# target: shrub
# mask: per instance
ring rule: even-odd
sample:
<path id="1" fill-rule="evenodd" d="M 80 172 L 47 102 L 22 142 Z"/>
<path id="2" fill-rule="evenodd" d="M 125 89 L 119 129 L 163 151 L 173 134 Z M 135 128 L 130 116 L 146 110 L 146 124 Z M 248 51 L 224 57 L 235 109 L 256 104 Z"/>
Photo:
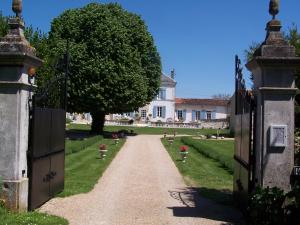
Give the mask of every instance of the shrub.
<path id="1" fill-rule="evenodd" d="M 94 144 L 102 139 L 102 137 L 98 136 L 92 136 L 94 137 L 90 137 L 84 140 L 75 140 L 67 141 L 66 144 L 66 155 L 74 153 L 81 151 L 86 148 Z"/>
<path id="2" fill-rule="evenodd" d="M 249 224 L 262 225 L 270 225 L 283 224 L 283 220 L 284 212 L 283 208 L 282 208 L 284 200 L 284 192 L 278 188 L 270 188 L 268 187 L 264 189 L 262 188 L 257 188 L 250 198 L 249 211 Z"/>
<path id="3" fill-rule="evenodd" d="M 289 193 L 285 194 L 284 191 L 276 187 L 270 188 L 257 188 L 251 196 L 250 198 L 248 212 L 248 223 L 251 225 L 296 225 L 300 211 L 300 190 L 299 186 L 295 186 Z"/>
<path id="4" fill-rule="evenodd" d="M 69 124 L 73 122 L 71 119 L 67 118 L 66 119 L 66 124 Z"/>
<path id="5" fill-rule="evenodd" d="M 183 143 L 194 148 L 202 154 L 217 161 L 230 171 L 229 172 L 233 173 L 234 170 L 233 165 L 233 142 L 227 141 L 213 141 L 205 140 L 207 141 L 201 140 L 195 140 L 190 137 L 182 137 L 181 139 Z"/>

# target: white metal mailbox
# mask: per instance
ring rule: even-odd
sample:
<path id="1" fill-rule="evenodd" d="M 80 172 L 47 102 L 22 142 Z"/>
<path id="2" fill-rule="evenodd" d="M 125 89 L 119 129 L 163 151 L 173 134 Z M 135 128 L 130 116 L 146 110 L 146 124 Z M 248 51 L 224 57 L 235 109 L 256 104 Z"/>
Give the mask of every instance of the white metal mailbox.
<path id="1" fill-rule="evenodd" d="M 271 125 L 270 130 L 270 147 L 286 147 L 287 145 L 287 125 Z"/>

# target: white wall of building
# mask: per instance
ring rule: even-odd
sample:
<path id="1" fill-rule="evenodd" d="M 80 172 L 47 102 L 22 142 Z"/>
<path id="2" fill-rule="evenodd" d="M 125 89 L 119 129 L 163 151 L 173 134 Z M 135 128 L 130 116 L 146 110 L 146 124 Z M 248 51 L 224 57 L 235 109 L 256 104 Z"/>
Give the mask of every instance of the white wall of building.
<path id="1" fill-rule="evenodd" d="M 226 119 L 227 117 L 227 107 L 225 106 L 215 106 L 195 105 L 183 105 L 179 104 L 181 105 L 176 105 L 175 108 L 176 112 L 175 113 L 175 120 L 178 121 L 178 117 L 177 112 L 178 110 L 182 110 L 184 112 L 185 116 L 183 115 L 185 117 L 183 121 L 184 123 L 188 123 L 197 121 L 195 117 L 193 121 L 193 111 L 201 111 L 204 113 L 202 114 L 206 119 L 207 115 L 203 115 L 208 112 L 207 111 L 211 112 L 212 119 Z"/>

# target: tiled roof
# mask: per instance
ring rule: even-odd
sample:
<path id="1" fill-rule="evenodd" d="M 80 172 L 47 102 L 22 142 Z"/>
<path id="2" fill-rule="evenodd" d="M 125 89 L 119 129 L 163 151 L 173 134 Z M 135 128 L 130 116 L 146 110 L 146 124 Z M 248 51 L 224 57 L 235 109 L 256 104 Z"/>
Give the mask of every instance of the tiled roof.
<path id="1" fill-rule="evenodd" d="M 175 104 L 180 104 L 197 105 L 201 105 L 218 106 L 227 106 L 229 102 L 228 100 L 210 99 L 201 99 L 183 98 L 176 98 Z"/>

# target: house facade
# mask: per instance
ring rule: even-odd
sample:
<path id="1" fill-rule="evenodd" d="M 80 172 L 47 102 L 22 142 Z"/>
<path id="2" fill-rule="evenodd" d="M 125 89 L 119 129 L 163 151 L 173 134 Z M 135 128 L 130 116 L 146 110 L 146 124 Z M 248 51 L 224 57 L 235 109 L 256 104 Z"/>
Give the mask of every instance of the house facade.
<path id="1" fill-rule="evenodd" d="M 149 104 L 139 109 L 139 114 L 141 118 L 142 122 L 143 121 L 159 122 L 157 121 L 165 122 L 171 122 L 174 120 L 175 116 L 175 93 L 176 83 L 174 79 L 170 77 L 163 74 L 161 78 L 161 87 L 160 85 L 159 93 L 153 101 Z"/>
<path id="2" fill-rule="evenodd" d="M 227 100 L 209 99 L 194 99 L 176 98 L 175 103 L 175 121 L 180 121 L 184 123 L 191 123 L 203 121 L 219 120 L 227 118 L 229 109 L 228 102 Z"/>
<path id="3" fill-rule="evenodd" d="M 174 73 L 169 76 L 162 74 L 161 79 L 161 85 L 158 94 L 155 99 L 147 105 L 143 107 L 139 108 L 138 112 L 134 112 L 115 115 L 111 115 L 107 117 L 108 120 L 129 119 L 134 119 L 138 118 L 140 122 L 157 122 L 170 123 L 174 122 L 189 123 L 198 123 L 206 121 L 226 120 L 229 114 L 229 101 L 225 100 L 211 99 L 203 99 L 181 98 L 176 98 L 176 82 L 174 79 Z"/>

